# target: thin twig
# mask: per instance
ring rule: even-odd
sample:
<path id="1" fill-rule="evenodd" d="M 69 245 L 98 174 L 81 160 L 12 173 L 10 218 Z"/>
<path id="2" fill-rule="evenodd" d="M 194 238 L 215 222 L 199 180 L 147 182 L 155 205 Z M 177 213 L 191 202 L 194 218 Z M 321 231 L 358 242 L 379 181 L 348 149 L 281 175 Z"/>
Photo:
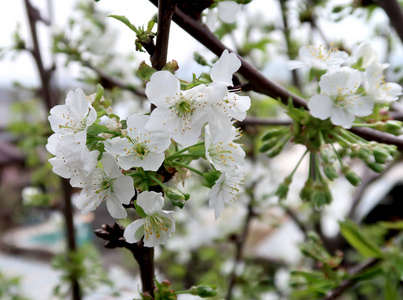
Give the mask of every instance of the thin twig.
<path id="1" fill-rule="evenodd" d="M 352 287 L 357 283 L 358 283 L 356 280 L 352 279 L 345 279 L 347 280 L 343 280 L 341 284 L 336 288 L 330 292 L 328 293 L 326 297 L 322 298 L 322 300 L 332 300 L 336 299 L 341 295 L 348 289 Z M 365 262 L 354 267 L 350 269 L 349 275 L 352 277 L 372 267 L 377 264 L 380 260 L 377 258 L 371 258 Z"/>
<path id="2" fill-rule="evenodd" d="M 230 276 L 230 280 L 228 289 L 226 297 L 226 300 L 231 300 L 234 286 L 235 286 L 237 275 L 236 271 L 239 264 L 242 260 L 244 246 L 247 238 L 250 226 L 250 222 L 255 215 L 253 211 L 253 204 L 254 200 L 253 195 L 250 195 L 250 198 L 247 209 L 249 209 L 245 219 L 243 229 L 241 235 L 237 236 L 235 239 L 236 251 L 235 255 L 234 266 Z M 252 191 L 254 190 L 255 182 L 252 186 Z"/>
<path id="3" fill-rule="evenodd" d="M 95 72 L 100 77 L 101 81 L 102 81 L 106 83 L 112 87 L 118 87 L 118 88 L 127 90 L 134 94 L 134 95 L 142 98 L 146 98 L 144 91 L 140 91 L 135 88 L 134 86 L 126 84 L 120 81 L 119 79 L 112 77 L 106 73 L 104 71 L 93 65 L 90 62 L 86 61 L 81 61 L 82 64 Z"/>
<path id="4" fill-rule="evenodd" d="M 237 122 L 238 125 L 255 126 L 288 126 L 292 124 L 292 119 L 288 120 L 270 119 L 266 119 L 254 117 L 248 117 L 242 121 Z"/>
<path id="5" fill-rule="evenodd" d="M 287 0 L 279 0 L 280 4 L 281 10 L 282 19 L 284 28 L 283 27 L 283 32 L 286 43 L 287 49 L 287 53 L 290 60 L 296 59 L 295 58 L 292 51 L 292 43 L 290 34 L 290 30 L 288 25 L 287 12 L 287 8 L 286 6 Z M 291 70 L 293 85 L 298 88 L 300 89 L 300 83 L 297 71 L 298 70 L 295 69 Z"/>

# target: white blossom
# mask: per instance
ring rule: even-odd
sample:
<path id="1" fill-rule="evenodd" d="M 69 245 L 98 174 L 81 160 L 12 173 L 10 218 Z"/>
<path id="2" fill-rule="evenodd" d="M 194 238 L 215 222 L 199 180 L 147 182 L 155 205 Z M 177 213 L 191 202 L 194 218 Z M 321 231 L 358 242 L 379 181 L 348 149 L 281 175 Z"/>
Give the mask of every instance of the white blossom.
<path id="1" fill-rule="evenodd" d="M 336 48 L 332 48 L 328 50 L 325 46 L 321 46 L 317 47 L 310 45 L 304 46 L 299 49 L 299 56 L 300 60 L 289 61 L 288 65 L 290 69 L 295 69 L 301 67 L 312 67 L 322 70 L 341 66 L 348 59 L 348 55 L 345 51 L 340 51 Z"/>
<path id="2" fill-rule="evenodd" d="M 151 131 L 160 130 L 169 133 L 176 142 L 185 145 L 190 145 L 195 143 L 201 134 L 201 130 L 207 120 L 210 109 L 211 97 L 216 101 L 223 99 L 226 93 L 226 89 L 210 89 L 204 85 L 199 85 L 189 90 L 185 91 L 180 91 L 180 82 L 174 75 L 167 71 L 160 71 L 153 74 L 146 86 L 146 94 L 151 103 L 157 106 L 151 114 L 150 120 L 145 128 Z"/>
<path id="3" fill-rule="evenodd" d="M 128 243 L 135 243 L 141 239 L 144 235 L 144 246 L 149 247 L 154 247 L 158 245 L 163 244 L 170 238 L 171 233 L 175 231 L 175 221 L 173 216 L 174 212 L 162 210 L 164 199 L 161 193 L 143 191 L 137 198 L 137 203 L 144 211 L 147 217 L 136 220 L 127 226 L 124 232 L 124 237 Z"/>
<path id="4" fill-rule="evenodd" d="M 378 62 L 378 55 L 370 43 L 361 43 L 353 48 L 352 54 L 350 58 L 348 59 L 348 63 L 351 65 L 357 63 L 360 59 L 361 61 L 361 67 L 365 69 L 370 65 L 375 62 Z"/>
<path id="5" fill-rule="evenodd" d="M 368 66 L 364 73 L 364 78 L 363 82 L 365 90 L 372 101 L 379 103 L 387 103 L 398 100 L 400 95 L 402 95 L 402 87 L 398 84 L 390 82 L 385 82 L 384 70 L 386 66 L 379 63 L 380 62 L 375 61 Z"/>
<path id="6" fill-rule="evenodd" d="M 89 104 L 83 91 L 78 87 L 75 92 L 71 91 L 67 94 L 65 105 L 57 105 L 50 110 L 50 116 L 48 117 L 52 130 L 56 133 L 63 135 L 74 135 L 77 142 L 85 143 L 86 137 L 87 127 L 93 124 L 97 118 L 97 114 L 94 108 Z"/>
<path id="7" fill-rule="evenodd" d="M 79 179 L 80 180 L 79 185 L 83 188 L 80 194 L 76 199 L 75 204 L 80 209 L 82 214 L 86 214 L 94 210 L 104 201 L 106 201 L 107 208 L 112 217 L 117 218 L 125 218 L 127 215 L 126 211 L 122 206 L 122 204 L 129 204 L 132 197 L 135 193 L 133 183 L 133 179 L 129 176 L 123 175 L 115 160 L 112 155 L 104 152 L 102 160 L 102 169 L 98 167 L 95 168 L 88 177 L 81 176 Z"/>
<path id="8" fill-rule="evenodd" d="M 241 5 L 233 1 L 221 1 L 223 2 L 219 2 L 217 6 L 218 10 L 218 16 L 223 22 L 228 23 L 233 23 L 236 21 L 237 15 L 241 8 Z"/>
<path id="9" fill-rule="evenodd" d="M 222 141 L 228 139 L 231 133 L 232 123 L 232 118 L 240 121 L 244 120 L 246 116 L 246 111 L 250 108 L 251 100 L 249 96 L 240 96 L 233 92 L 227 92 L 227 86 L 233 86 L 232 78 L 233 74 L 240 68 L 241 62 L 238 58 L 235 53 L 230 53 L 225 49 L 220 58 L 213 66 L 211 70 L 210 76 L 213 81 L 212 85 L 210 87 L 216 90 L 221 89 L 221 93 L 226 95 L 222 98 L 211 98 L 211 110 L 209 114 L 210 133 L 211 133 L 214 142 Z"/>
<path id="10" fill-rule="evenodd" d="M 49 138 L 47 148 L 55 157 L 48 160 L 53 165 L 52 169 L 54 173 L 64 178 L 71 178 L 70 183 L 73 186 L 78 186 L 77 180 L 79 176 L 89 176 L 96 166 L 98 161 L 99 151 L 90 151 L 86 146 L 86 145 L 76 141 L 75 137 L 72 135 L 62 136 L 55 134 Z M 55 142 L 59 137 L 60 139 L 55 146 Z"/>
<path id="11" fill-rule="evenodd" d="M 372 113 L 373 107 L 373 103 L 368 97 L 360 95 L 357 91 L 361 84 L 361 73 L 357 70 L 346 67 L 343 67 L 336 71 L 323 75 L 319 83 L 321 89 L 321 93 L 312 97 L 308 103 L 308 106 L 312 115 L 317 118 L 324 120 L 330 117 L 332 123 L 346 128 L 350 128 L 355 119 L 355 116 L 366 116 Z"/>
<path id="12" fill-rule="evenodd" d="M 224 209 L 224 204 L 234 202 L 238 199 L 239 195 L 242 191 L 241 186 L 245 176 L 241 169 L 236 168 L 232 168 L 222 173 L 209 193 L 209 207 L 214 208 L 215 214 L 215 218 L 218 219 L 221 213 Z"/>
<path id="13" fill-rule="evenodd" d="M 123 138 L 118 137 L 105 141 L 105 150 L 110 153 L 117 155 L 117 161 L 119 166 L 126 170 L 135 167 L 141 167 L 145 170 L 157 171 L 161 165 L 165 157 L 164 152 L 170 145 L 170 138 L 166 133 L 160 132 L 151 132 L 145 129 L 145 125 L 149 122 L 150 117 L 145 115 L 130 115 L 127 120 L 127 132 Z"/>
<path id="14" fill-rule="evenodd" d="M 217 142 L 213 143 L 212 138 L 210 134 L 210 127 L 208 124 L 205 129 L 205 138 L 206 158 L 216 169 L 221 171 L 226 170 L 233 167 L 240 166 L 244 164 L 245 153 L 240 144 L 233 142 L 240 137 L 235 127 L 231 127 L 231 134 L 229 138 L 221 142 Z"/>

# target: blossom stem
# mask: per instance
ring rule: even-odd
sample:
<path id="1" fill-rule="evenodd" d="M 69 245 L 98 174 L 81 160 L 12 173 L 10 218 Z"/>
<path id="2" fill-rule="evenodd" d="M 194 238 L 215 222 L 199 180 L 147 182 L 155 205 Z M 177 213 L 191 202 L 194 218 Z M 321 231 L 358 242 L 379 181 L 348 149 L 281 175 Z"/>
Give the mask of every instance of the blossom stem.
<path id="1" fill-rule="evenodd" d="M 333 144 L 333 143 L 329 143 L 333 149 L 335 154 L 336 154 L 338 160 L 342 168 L 344 165 L 340 156 L 338 152 L 338 150 L 337 152 Z"/>
<path id="2" fill-rule="evenodd" d="M 301 163 L 303 159 L 309 151 L 308 148 L 301 157 L 298 162 L 291 174 L 288 176 L 292 177 L 298 168 Z"/>
<path id="3" fill-rule="evenodd" d="M 200 142 L 191 146 L 186 147 L 178 151 L 172 155 L 167 158 L 168 159 L 172 159 L 176 157 L 177 157 L 178 154 L 182 154 L 184 152 L 188 150 L 192 147 L 201 146 L 199 145 L 204 145 L 204 142 Z"/>
<path id="4" fill-rule="evenodd" d="M 153 180 L 164 190 L 168 187 L 161 182 L 161 181 L 157 179 L 157 177 L 152 174 L 148 174 L 149 177 Z"/>
<path id="5" fill-rule="evenodd" d="M 330 131 L 331 134 L 339 140 L 347 144 L 348 145 L 352 144 L 351 143 L 351 142 L 347 140 L 343 137 L 337 133 L 333 131 Z"/>
<path id="6" fill-rule="evenodd" d="M 112 134 L 116 136 L 120 136 L 123 135 L 119 132 L 114 131 L 110 130 L 105 130 L 104 133 L 107 133 Z"/>
<path id="7" fill-rule="evenodd" d="M 203 176 L 203 172 L 201 172 L 201 171 L 191 167 L 189 165 L 178 162 L 173 161 L 175 162 L 173 162 L 174 165 L 183 167 L 201 176 Z"/>

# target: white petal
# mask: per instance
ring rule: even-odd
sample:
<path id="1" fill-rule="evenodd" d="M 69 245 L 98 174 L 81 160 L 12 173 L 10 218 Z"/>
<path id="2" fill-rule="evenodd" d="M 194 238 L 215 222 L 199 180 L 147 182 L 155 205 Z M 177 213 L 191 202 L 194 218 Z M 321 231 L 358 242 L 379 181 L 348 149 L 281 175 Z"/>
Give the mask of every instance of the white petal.
<path id="1" fill-rule="evenodd" d="M 229 53 L 227 49 L 225 49 L 220 58 L 213 66 L 210 73 L 210 76 L 214 83 L 223 84 L 227 86 L 233 86 L 232 78 L 233 74 L 241 67 L 241 62 L 235 53 Z M 219 5 L 224 3 L 226 2 L 220 2 Z M 236 4 L 235 2 L 230 2 Z"/>
<path id="2" fill-rule="evenodd" d="M 116 198 L 112 195 L 110 195 L 108 199 L 106 201 L 108 211 L 113 218 L 119 219 L 126 218 L 127 216 L 126 210 L 123 207 L 121 202 Z"/>
<path id="3" fill-rule="evenodd" d="M 153 74 L 150 79 L 146 86 L 146 90 L 145 92 L 147 96 L 151 103 L 155 104 L 157 106 L 162 105 L 166 105 L 167 99 L 171 100 L 176 94 L 180 93 L 180 85 L 179 81 L 173 74 L 168 71 L 158 71 Z"/>
<path id="4" fill-rule="evenodd" d="M 164 199 L 161 193 L 160 193 L 144 191 L 144 192 L 140 193 L 137 198 L 137 204 L 141 207 L 143 208 L 144 212 L 148 215 L 152 215 L 157 213 L 161 211 L 164 203 Z"/>
<path id="5" fill-rule="evenodd" d="M 152 155 L 148 155 L 145 157 L 144 157 L 142 162 L 143 162 L 142 166 L 144 170 L 157 171 L 162 164 L 164 160 L 165 156 L 164 153 L 159 153 Z"/>
<path id="6" fill-rule="evenodd" d="M 349 112 L 342 108 L 338 107 L 334 107 L 331 118 L 331 122 L 335 125 L 339 125 L 345 128 L 351 128 L 353 121 L 354 123 L 355 118 L 353 114 Z"/>
<path id="7" fill-rule="evenodd" d="M 117 137 L 115 138 L 106 140 L 104 143 L 106 151 L 117 155 L 126 155 L 127 150 L 124 149 L 128 148 L 132 148 L 133 146 L 130 141 L 126 138 L 123 138 Z"/>
<path id="8" fill-rule="evenodd" d="M 128 243 L 135 243 L 139 241 L 144 234 L 144 219 L 138 219 L 140 220 L 135 220 L 135 221 L 128 225 L 123 234 L 124 237 Z"/>
<path id="9" fill-rule="evenodd" d="M 102 157 L 103 168 L 105 173 L 108 178 L 115 178 L 123 176 L 123 175 L 120 169 L 119 168 L 117 163 L 113 155 L 109 153 L 105 152 Z"/>
<path id="10" fill-rule="evenodd" d="M 231 1 L 223 1 L 218 3 L 218 12 L 219 18 L 223 21 L 227 23 L 231 23 L 235 22 L 237 14 L 238 13 L 240 9 L 240 5 L 238 3 Z"/>
<path id="11" fill-rule="evenodd" d="M 328 97 L 328 96 L 319 94 L 312 97 L 310 99 L 308 103 L 308 107 L 310 111 L 311 115 L 322 120 L 324 120 L 330 117 L 331 116 L 334 105 L 333 101 Z"/>
<path id="12" fill-rule="evenodd" d="M 113 188 L 114 194 L 119 201 L 123 204 L 129 204 L 131 199 L 135 194 L 134 186 L 133 183 L 133 179 L 129 176 L 124 176 L 116 179 L 113 184 Z"/>
<path id="13" fill-rule="evenodd" d="M 127 128 L 133 128 L 140 129 L 144 129 L 145 125 L 146 125 L 150 118 L 150 116 L 145 115 L 141 115 L 133 114 L 127 118 Z"/>
<path id="14" fill-rule="evenodd" d="M 361 117 L 370 115 L 373 111 L 374 104 L 373 101 L 371 101 L 369 97 L 363 96 L 356 99 L 354 96 L 353 105 L 349 110 L 355 115 Z"/>
<path id="15" fill-rule="evenodd" d="M 56 134 L 52 134 L 48 139 L 48 143 L 47 141 L 46 147 L 47 151 L 53 155 L 56 155 L 56 149 L 59 142 L 61 141 L 62 137 L 60 134 L 54 133 Z"/>
<path id="16" fill-rule="evenodd" d="M 74 93 L 72 90 L 68 94 L 66 98 L 66 104 L 70 110 L 76 114 L 78 116 L 83 117 L 87 115 L 88 113 L 88 109 L 89 109 L 85 94 L 81 88 L 77 88 Z"/>

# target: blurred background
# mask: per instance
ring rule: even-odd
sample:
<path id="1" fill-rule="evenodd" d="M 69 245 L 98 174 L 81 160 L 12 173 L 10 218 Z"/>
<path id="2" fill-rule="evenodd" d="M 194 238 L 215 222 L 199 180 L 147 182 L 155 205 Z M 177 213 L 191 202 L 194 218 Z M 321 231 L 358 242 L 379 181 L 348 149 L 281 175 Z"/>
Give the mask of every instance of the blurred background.
<path id="1" fill-rule="evenodd" d="M 84 217 L 71 204 L 78 193 L 52 172 L 45 146 L 51 131 L 47 119 L 50 107 L 63 103 L 68 91 L 81 87 L 87 95 L 95 93 L 97 83 L 104 85 L 106 97 L 113 100 L 113 110 L 122 118 L 149 110 L 142 80 L 137 77 L 137 68 L 143 60 L 149 63 L 149 54 L 135 50 L 135 35 L 124 25 L 107 15 L 124 15 L 136 26 L 146 26 L 150 19 L 155 19 L 156 9 L 149 1 L 82 1 L 25 0 L 8 2 L 0 22 L 0 161 L 0 299 L 69 299 L 71 273 L 78 279 L 86 299 L 131 299 L 138 296 L 140 282 L 135 261 L 126 250 L 103 248 L 103 241 L 95 237 L 93 231 L 107 223 L 114 224 L 104 205 Z M 279 203 L 274 193 L 279 183 L 291 172 L 304 151 L 303 147 L 289 146 L 279 157 L 272 159 L 259 155 L 255 148 L 264 129 L 243 125 L 245 135 L 243 142 L 248 155 L 246 184 L 247 192 L 216 221 L 213 212 L 208 207 L 208 191 L 193 177 L 187 181 L 185 189 L 192 192 L 192 202 L 176 214 L 178 229 L 166 246 L 156 248 L 157 279 L 170 279 L 176 289 L 187 288 L 199 282 L 217 284 L 222 296 L 230 289 L 234 299 L 299 299 L 290 286 L 292 270 L 313 264 L 299 249 L 300 242 L 307 241 L 307 229 L 313 227 L 323 240 L 326 250 L 334 254 L 336 249 L 348 251 L 337 221 L 349 216 L 357 222 L 371 224 L 381 220 L 402 220 L 401 188 L 402 168 L 400 161 L 393 162 L 382 176 L 371 172 L 358 162 L 353 167 L 362 176 L 363 184 L 357 190 L 342 179 L 332 183 L 333 203 L 321 210 L 312 212 L 308 204 L 301 201 L 298 195 L 308 173 L 308 162 L 304 160 L 291 186 L 287 201 Z M 227 24 L 218 19 L 208 24 L 229 48 L 236 50 L 268 77 L 299 94 L 308 97 L 315 92 L 313 84 L 308 82 L 308 71 L 298 71 L 300 82 L 297 86 L 292 73 L 287 66 L 287 60 L 296 59 L 299 47 L 310 44 L 334 45 L 350 53 L 358 43 L 370 42 L 382 62 L 390 64 L 386 81 L 402 83 L 403 46 L 394 32 L 383 9 L 365 1 L 298 1 L 254 0 L 242 6 L 236 24 Z M 192 74 L 208 73 L 215 56 L 173 23 L 167 60 L 177 60 L 180 67 L 176 75 L 185 80 L 192 80 Z M 252 104 L 249 116 L 283 121 L 288 119 L 274 100 L 251 92 Z M 342 298 L 347 299 L 380 299 L 377 283 L 362 287 L 359 294 L 367 298 Z M 73 253 L 74 266 L 65 258 L 68 251 Z M 215 13 L 215 8 L 206 10 L 202 20 Z M 396 102 L 395 108 L 398 113 L 402 105 Z M 180 299 L 199 299 L 191 295 Z M 130 218 L 120 223 L 128 225 Z"/>

